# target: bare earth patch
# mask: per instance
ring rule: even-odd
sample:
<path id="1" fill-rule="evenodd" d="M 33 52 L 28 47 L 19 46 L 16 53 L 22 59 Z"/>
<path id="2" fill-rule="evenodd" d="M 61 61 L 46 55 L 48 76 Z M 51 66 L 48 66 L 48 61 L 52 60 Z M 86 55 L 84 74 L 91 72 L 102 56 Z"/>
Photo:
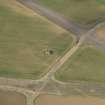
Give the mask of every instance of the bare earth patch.
<path id="1" fill-rule="evenodd" d="M 3 91 L 0 90 L 0 105 L 26 105 L 26 100 L 24 95 L 20 94 L 15 92 Z"/>
<path id="2" fill-rule="evenodd" d="M 103 28 L 97 29 L 96 33 L 97 37 L 101 40 L 104 40 L 105 42 L 105 27 L 101 27 Z"/>
<path id="3" fill-rule="evenodd" d="M 105 99 L 98 98 L 94 97 L 90 97 L 89 95 L 89 97 L 75 96 L 61 96 L 47 95 L 43 95 L 39 97 L 36 101 L 34 105 L 105 105 Z"/>

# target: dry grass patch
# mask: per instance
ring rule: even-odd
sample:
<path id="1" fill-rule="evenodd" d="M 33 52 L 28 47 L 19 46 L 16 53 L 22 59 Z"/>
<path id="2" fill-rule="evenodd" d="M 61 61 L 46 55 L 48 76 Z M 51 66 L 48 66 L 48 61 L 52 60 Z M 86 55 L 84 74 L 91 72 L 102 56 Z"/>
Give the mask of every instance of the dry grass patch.
<path id="1" fill-rule="evenodd" d="M 36 15 L 38 14 L 36 14 L 30 9 L 24 6 L 15 0 L 0 0 L 0 5 L 4 6 L 2 5 L 7 6 L 13 9 L 13 10 L 22 14 L 30 16 Z"/>

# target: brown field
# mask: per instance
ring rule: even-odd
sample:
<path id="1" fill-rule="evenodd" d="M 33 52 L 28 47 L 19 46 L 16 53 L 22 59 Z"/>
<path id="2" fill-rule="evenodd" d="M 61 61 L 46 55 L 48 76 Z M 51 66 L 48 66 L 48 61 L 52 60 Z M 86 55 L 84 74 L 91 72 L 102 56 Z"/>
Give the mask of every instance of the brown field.
<path id="1" fill-rule="evenodd" d="M 61 96 L 47 95 L 43 95 L 39 97 L 36 101 L 34 105 L 105 105 L 105 99 L 104 99 L 93 97 L 88 96 L 90 97 L 86 96 L 88 97 L 84 96 L 86 97 L 79 96 Z"/>
<path id="2" fill-rule="evenodd" d="M 0 89 L 0 105 L 26 105 L 26 103 L 25 96 L 21 94 L 15 92 L 1 91 Z"/>
<path id="3" fill-rule="evenodd" d="M 96 34 L 98 38 L 105 41 L 105 27 L 101 27 L 103 28 L 97 29 Z"/>

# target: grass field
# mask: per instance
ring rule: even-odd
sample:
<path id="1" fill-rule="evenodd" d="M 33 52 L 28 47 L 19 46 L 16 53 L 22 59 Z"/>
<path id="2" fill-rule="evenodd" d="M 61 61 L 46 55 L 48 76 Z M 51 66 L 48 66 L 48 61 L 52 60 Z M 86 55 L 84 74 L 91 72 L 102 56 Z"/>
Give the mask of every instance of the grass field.
<path id="1" fill-rule="evenodd" d="M 102 21 L 105 20 L 105 0 L 36 0 L 39 1 L 46 6 L 51 9 L 56 11 L 69 20 L 71 20 L 79 24 L 87 26 L 93 26 L 94 24 L 98 24 L 97 23 Z"/>
<path id="2" fill-rule="evenodd" d="M 23 9 L 23 15 L 22 12 L 22 7 L 20 6 L 14 7 L 15 3 L 13 6 L 12 4 L 8 5 L 14 0 L 0 0 L 0 76 L 4 77 L 19 78 L 25 78 L 36 79 L 40 77 L 45 74 L 48 70 L 49 66 L 53 63 L 54 63 L 57 58 L 58 57 L 65 53 L 66 50 L 72 46 L 73 39 L 70 34 L 62 29 L 51 23 L 41 17 L 36 15 L 34 16 L 28 16 L 25 14 L 30 12 L 26 10 L 28 9 Z M 54 51 L 55 52 L 51 55 L 47 54 L 48 50 L 50 50 L 50 49 Z M 21 12 L 19 11 L 20 9 L 21 11 Z"/>
<path id="3" fill-rule="evenodd" d="M 39 96 L 35 102 L 35 104 L 33 105 L 104 105 L 105 103 L 105 99 L 103 99 L 95 97 L 83 96 L 84 97 L 80 96 L 63 96 L 49 95 L 42 95 L 40 96 Z"/>
<path id="4" fill-rule="evenodd" d="M 26 97 L 23 95 L 15 92 L 5 91 L 1 91 L 0 89 L 0 105 L 26 105 Z"/>
<path id="5" fill-rule="evenodd" d="M 87 48 L 81 47 L 72 57 L 71 59 L 70 57 L 70 60 L 66 62 L 62 68 L 57 72 L 55 76 L 56 76 L 56 80 L 57 78 L 58 80 L 67 82 L 72 81 L 82 81 L 97 82 L 105 82 L 105 53 L 102 52 L 95 48 L 91 47 L 85 47 Z"/>

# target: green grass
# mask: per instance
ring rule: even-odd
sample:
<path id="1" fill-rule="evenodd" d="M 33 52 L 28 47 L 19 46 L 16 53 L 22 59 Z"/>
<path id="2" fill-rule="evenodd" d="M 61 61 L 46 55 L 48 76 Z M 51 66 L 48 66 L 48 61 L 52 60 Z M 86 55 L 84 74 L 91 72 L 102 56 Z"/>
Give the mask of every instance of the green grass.
<path id="1" fill-rule="evenodd" d="M 105 3 L 105 0 L 97 0 L 97 2 L 101 3 Z"/>
<path id="2" fill-rule="evenodd" d="M 55 61 L 58 56 L 60 56 L 65 53 L 66 50 L 71 47 L 71 44 L 73 40 L 70 34 L 65 31 L 57 32 L 57 28 L 52 24 L 39 18 L 38 16 L 30 17 L 27 16 L 15 11 L 11 8 L 0 4 L 0 76 L 3 77 L 20 78 L 24 78 L 35 79 L 39 78 L 43 75 L 48 71 L 48 67 Z M 46 50 L 47 49 L 52 49 L 54 50 L 54 54 L 53 55 L 49 55 L 45 54 Z"/>
<path id="3" fill-rule="evenodd" d="M 104 20 L 105 20 L 105 4 L 102 2 L 105 2 L 105 0 L 37 0 L 39 1 L 46 6 L 51 9 L 56 11 L 69 20 L 72 20 L 74 22 L 79 23 L 77 24 L 88 26 L 86 25 L 90 26 L 93 26 L 98 23 Z"/>
<path id="4" fill-rule="evenodd" d="M 83 48 L 82 47 L 72 56 L 73 57 L 69 59 L 57 73 L 56 71 L 56 75 L 55 75 L 58 80 L 67 82 L 72 81 L 82 81 L 97 82 L 105 82 L 105 53 L 102 52 L 95 48 L 91 47 Z"/>

